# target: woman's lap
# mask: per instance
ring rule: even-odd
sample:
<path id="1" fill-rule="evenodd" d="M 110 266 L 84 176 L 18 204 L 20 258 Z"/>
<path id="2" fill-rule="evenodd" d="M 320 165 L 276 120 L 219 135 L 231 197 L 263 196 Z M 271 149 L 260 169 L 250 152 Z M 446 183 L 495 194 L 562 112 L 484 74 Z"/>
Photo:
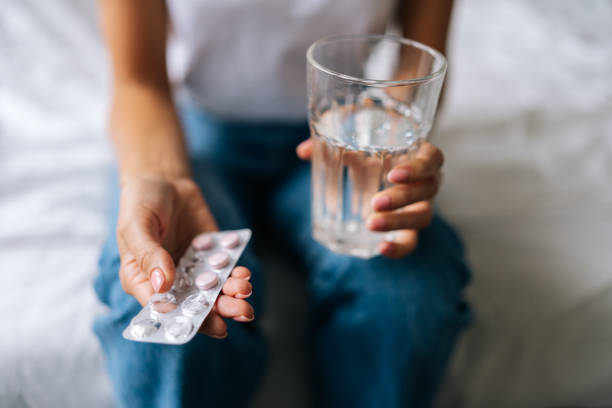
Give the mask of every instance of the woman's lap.
<path id="1" fill-rule="evenodd" d="M 308 287 L 311 301 L 316 390 L 322 405 L 385 406 L 424 406 L 430 401 L 458 334 L 469 321 L 471 314 L 460 296 L 469 276 L 460 242 L 450 227 L 440 217 L 435 217 L 431 226 L 420 233 L 420 243 L 416 252 L 403 260 L 392 260 L 380 257 L 365 260 L 334 254 L 311 239 L 310 230 L 309 185 L 309 166 L 296 164 L 292 149 L 308 129 L 302 125 L 254 126 L 251 133 L 247 125 L 217 124 L 209 117 L 191 109 L 182 113 L 188 137 L 195 177 L 221 229 L 242 228 L 249 225 L 249 216 L 261 216 L 277 224 L 281 239 L 292 245 L 298 260 L 309 272 Z M 119 191 L 115 186 L 110 215 L 110 235 L 100 258 L 100 275 L 94 284 L 100 300 L 110 306 L 110 314 L 97 319 L 95 328 L 104 349 L 110 374 L 120 401 L 131 406 L 187 406 L 205 401 L 205 388 L 210 387 L 213 395 L 222 395 L 225 406 L 242 406 L 256 386 L 264 365 L 265 347 L 255 325 L 230 323 L 228 339 L 220 341 L 201 336 L 184 346 L 162 346 L 128 342 L 121 337 L 121 332 L 141 306 L 123 291 L 118 279 L 119 257 L 114 236 Z M 256 315 L 261 316 L 263 289 L 262 276 L 251 246 L 239 262 L 252 269 Z M 248 180 L 259 180 L 259 186 L 278 182 L 262 196 Z M 251 210 L 262 201 L 268 208 L 267 216 Z M 259 152 L 256 142 L 268 136 Z"/>
<path id="2" fill-rule="evenodd" d="M 429 227 L 421 231 L 419 245 L 414 253 L 400 260 L 389 259 L 380 256 L 365 260 L 333 253 L 313 240 L 311 235 L 309 203 L 310 189 L 309 165 L 294 171 L 274 197 L 273 213 L 283 240 L 292 244 L 294 251 L 308 272 L 308 289 L 311 302 L 315 376 L 314 380 L 320 403 L 325 406 L 343 405 L 358 406 L 427 406 L 434 394 L 458 335 L 471 319 L 471 313 L 462 298 L 462 292 L 469 279 L 469 272 L 465 263 L 462 245 L 453 230 L 443 219 L 436 215 Z"/>

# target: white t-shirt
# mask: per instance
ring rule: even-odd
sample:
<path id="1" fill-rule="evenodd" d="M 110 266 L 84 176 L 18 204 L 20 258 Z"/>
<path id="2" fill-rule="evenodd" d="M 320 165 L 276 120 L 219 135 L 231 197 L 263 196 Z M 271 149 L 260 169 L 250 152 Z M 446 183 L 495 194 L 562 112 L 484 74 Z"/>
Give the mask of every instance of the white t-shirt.
<path id="1" fill-rule="evenodd" d="M 395 10 L 395 0 L 166 0 L 173 26 L 168 52 L 168 67 L 171 80 L 197 104 L 212 113 L 223 117 L 247 120 L 294 120 L 306 117 L 306 49 L 316 40 L 329 35 L 353 33 L 376 33 L 384 31 Z"/>

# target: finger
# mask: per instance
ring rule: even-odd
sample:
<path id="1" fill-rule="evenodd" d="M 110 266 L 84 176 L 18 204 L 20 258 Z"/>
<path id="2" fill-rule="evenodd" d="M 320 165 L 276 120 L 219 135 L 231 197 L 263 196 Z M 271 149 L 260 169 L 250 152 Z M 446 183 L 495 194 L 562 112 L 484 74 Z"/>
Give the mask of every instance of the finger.
<path id="1" fill-rule="evenodd" d="M 221 317 L 228 318 L 237 318 L 242 316 L 249 320 L 253 320 L 254 316 L 254 311 L 251 305 L 247 302 L 245 300 L 237 299 L 233 297 L 225 295 L 221 295 L 218 299 L 215 306 L 217 312 Z"/>
<path id="2" fill-rule="evenodd" d="M 438 177 L 431 177 L 427 179 L 409 184 L 401 184 L 390 187 L 374 195 L 371 201 L 371 204 L 374 211 L 388 211 L 401 208 L 408 205 L 424 200 L 428 200 L 434 197 L 438 191 L 439 181 Z"/>
<path id="3" fill-rule="evenodd" d="M 127 250 L 134 255 L 136 262 L 140 269 L 150 281 L 152 287 L 155 292 L 164 292 L 170 289 L 174 280 L 175 270 L 174 263 L 172 257 L 161 245 L 160 228 L 154 217 L 150 217 L 140 216 L 117 229 L 118 239 Z"/>
<path id="4" fill-rule="evenodd" d="M 234 268 L 231 274 L 232 277 L 237 278 L 243 279 L 248 281 L 251 277 L 251 273 L 249 269 L 245 267 L 241 266 L 239 266 Z"/>
<path id="5" fill-rule="evenodd" d="M 394 240 L 389 242 L 389 241 L 382 242 L 379 246 L 379 250 L 382 255 L 389 258 L 397 259 L 402 258 L 415 250 L 418 244 L 418 231 L 414 230 L 401 230 L 396 232 L 396 236 Z"/>
<path id="6" fill-rule="evenodd" d="M 207 317 L 203 323 L 198 331 L 199 332 L 203 333 L 215 338 L 223 338 L 227 337 L 227 325 L 225 321 L 215 312 L 211 312 Z"/>
<path id="7" fill-rule="evenodd" d="M 228 296 L 232 296 L 237 298 L 242 299 L 249 297 L 252 293 L 252 286 L 250 282 L 244 279 L 238 278 L 230 277 L 226 282 L 223 287 L 223 294 Z"/>
<path id="8" fill-rule="evenodd" d="M 373 214 L 368 218 L 367 225 L 370 230 L 375 231 L 391 231 L 403 229 L 422 229 L 430 224 L 433 214 L 433 207 L 430 201 L 421 201 L 405 207 L 398 210 L 386 212 L 378 212 Z"/>
<path id="9" fill-rule="evenodd" d="M 126 293 L 136 298 L 140 304 L 144 306 L 148 301 L 154 292 L 149 280 L 140 270 L 135 257 L 128 253 L 121 255 L 121 262 L 119 274 L 121 286 Z"/>
<path id="10" fill-rule="evenodd" d="M 296 152 L 299 158 L 303 160 L 310 160 L 312 156 L 313 145 L 311 137 L 298 145 L 296 149 Z"/>
<path id="11" fill-rule="evenodd" d="M 424 142 L 419 149 L 414 159 L 408 161 L 398 165 L 391 170 L 387 176 L 388 181 L 392 183 L 409 183 L 426 178 L 434 176 L 439 170 L 444 162 L 444 158 L 442 152 L 431 143 Z"/>

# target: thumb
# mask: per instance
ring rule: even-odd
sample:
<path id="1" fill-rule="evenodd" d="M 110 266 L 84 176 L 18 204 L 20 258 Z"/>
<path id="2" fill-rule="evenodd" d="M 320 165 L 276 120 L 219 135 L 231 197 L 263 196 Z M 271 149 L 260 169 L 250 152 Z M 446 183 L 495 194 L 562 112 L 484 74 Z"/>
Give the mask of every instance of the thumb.
<path id="1" fill-rule="evenodd" d="M 175 275 L 175 269 L 174 262 L 170 254 L 159 244 L 155 242 L 149 242 L 136 254 L 137 261 L 140 266 L 142 271 L 146 274 L 149 279 L 151 286 L 156 293 L 169 291 L 174 281 Z"/>
<path id="2" fill-rule="evenodd" d="M 312 138 L 309 138 L 298 145 L 296 149 L 296 152 L 299 158 L 303 160 L 310 160 L 312 156 L 313 145 Z"/>
<path id="3" fill-rule="evenodd" d="M 134 221 L 129 223 L 123 235 L 124 241 L 135 258 L 136 262 L 140 269 L 146 276 L 149 280 L 152 287 L 155 292 L 164 292 L 170 289 L 174 280 L 175 274 L 175 268 L 173 259 L 167 250 L 162 247 L 160 234 L 157 232 L 160 228 L 154 228 L 153 223 Z"/>

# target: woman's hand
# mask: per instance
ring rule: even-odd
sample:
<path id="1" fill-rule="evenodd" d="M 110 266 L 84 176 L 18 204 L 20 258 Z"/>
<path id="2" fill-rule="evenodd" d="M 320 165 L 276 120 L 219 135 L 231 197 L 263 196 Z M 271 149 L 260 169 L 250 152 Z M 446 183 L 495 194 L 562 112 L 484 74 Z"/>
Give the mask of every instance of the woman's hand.
<path id="1" fill-rule="evenodd" d="M 117 241 L 121 258 L 120 279 L 123 289 L 138 300 L 143 306 L 155 292 L 164 292 L 170 289 L 175 277 L 175 263 L 189 246 L 194 236 L 200 233 L 218 229 L 210 211 L 196 184 L 189 178 L 138 177 L 125 180 L 121 188 L 120 205 L 117 229 Z M 251 321 L 254 317 L 254 310 L 244 299 L 251 295 L 250 271 L 243 267 L 236 267 L 226 282 L 213 310 L 199 330 L 213 337 L 221 338 L 227 336 L 226 323 L 222 318 L 232 318 L 238 321 Z"/>
<path id="2" fill-rule="evenodd" d="M 436 194 L 441 180 L 441 167 L 443 163 L 443 156 L 440 150 L 430 143 L 425 142 L 421 146 L 414 159 L 398 164 L 387 174 L 387 179 L 393 186 L 377 193 L 372 200 L 372 207 L 374 211 L 368 219 L 367 224 L 369 229 L 373 231 L 395 231 L 395 238 L 393 242 L 381 242 L 379 249 L 381 254 L 391 258 L 400 258 L 410 253 L 416 248 L 418 240 L 418 230 L 427 227 L 431 221 L 433 213 L 433 209 L 431 201 Z M 305 160 L 310 160 L 312 153 L 312 140 L 308 139 L 300 144 L 296 150 L 299 157 Z"/>

